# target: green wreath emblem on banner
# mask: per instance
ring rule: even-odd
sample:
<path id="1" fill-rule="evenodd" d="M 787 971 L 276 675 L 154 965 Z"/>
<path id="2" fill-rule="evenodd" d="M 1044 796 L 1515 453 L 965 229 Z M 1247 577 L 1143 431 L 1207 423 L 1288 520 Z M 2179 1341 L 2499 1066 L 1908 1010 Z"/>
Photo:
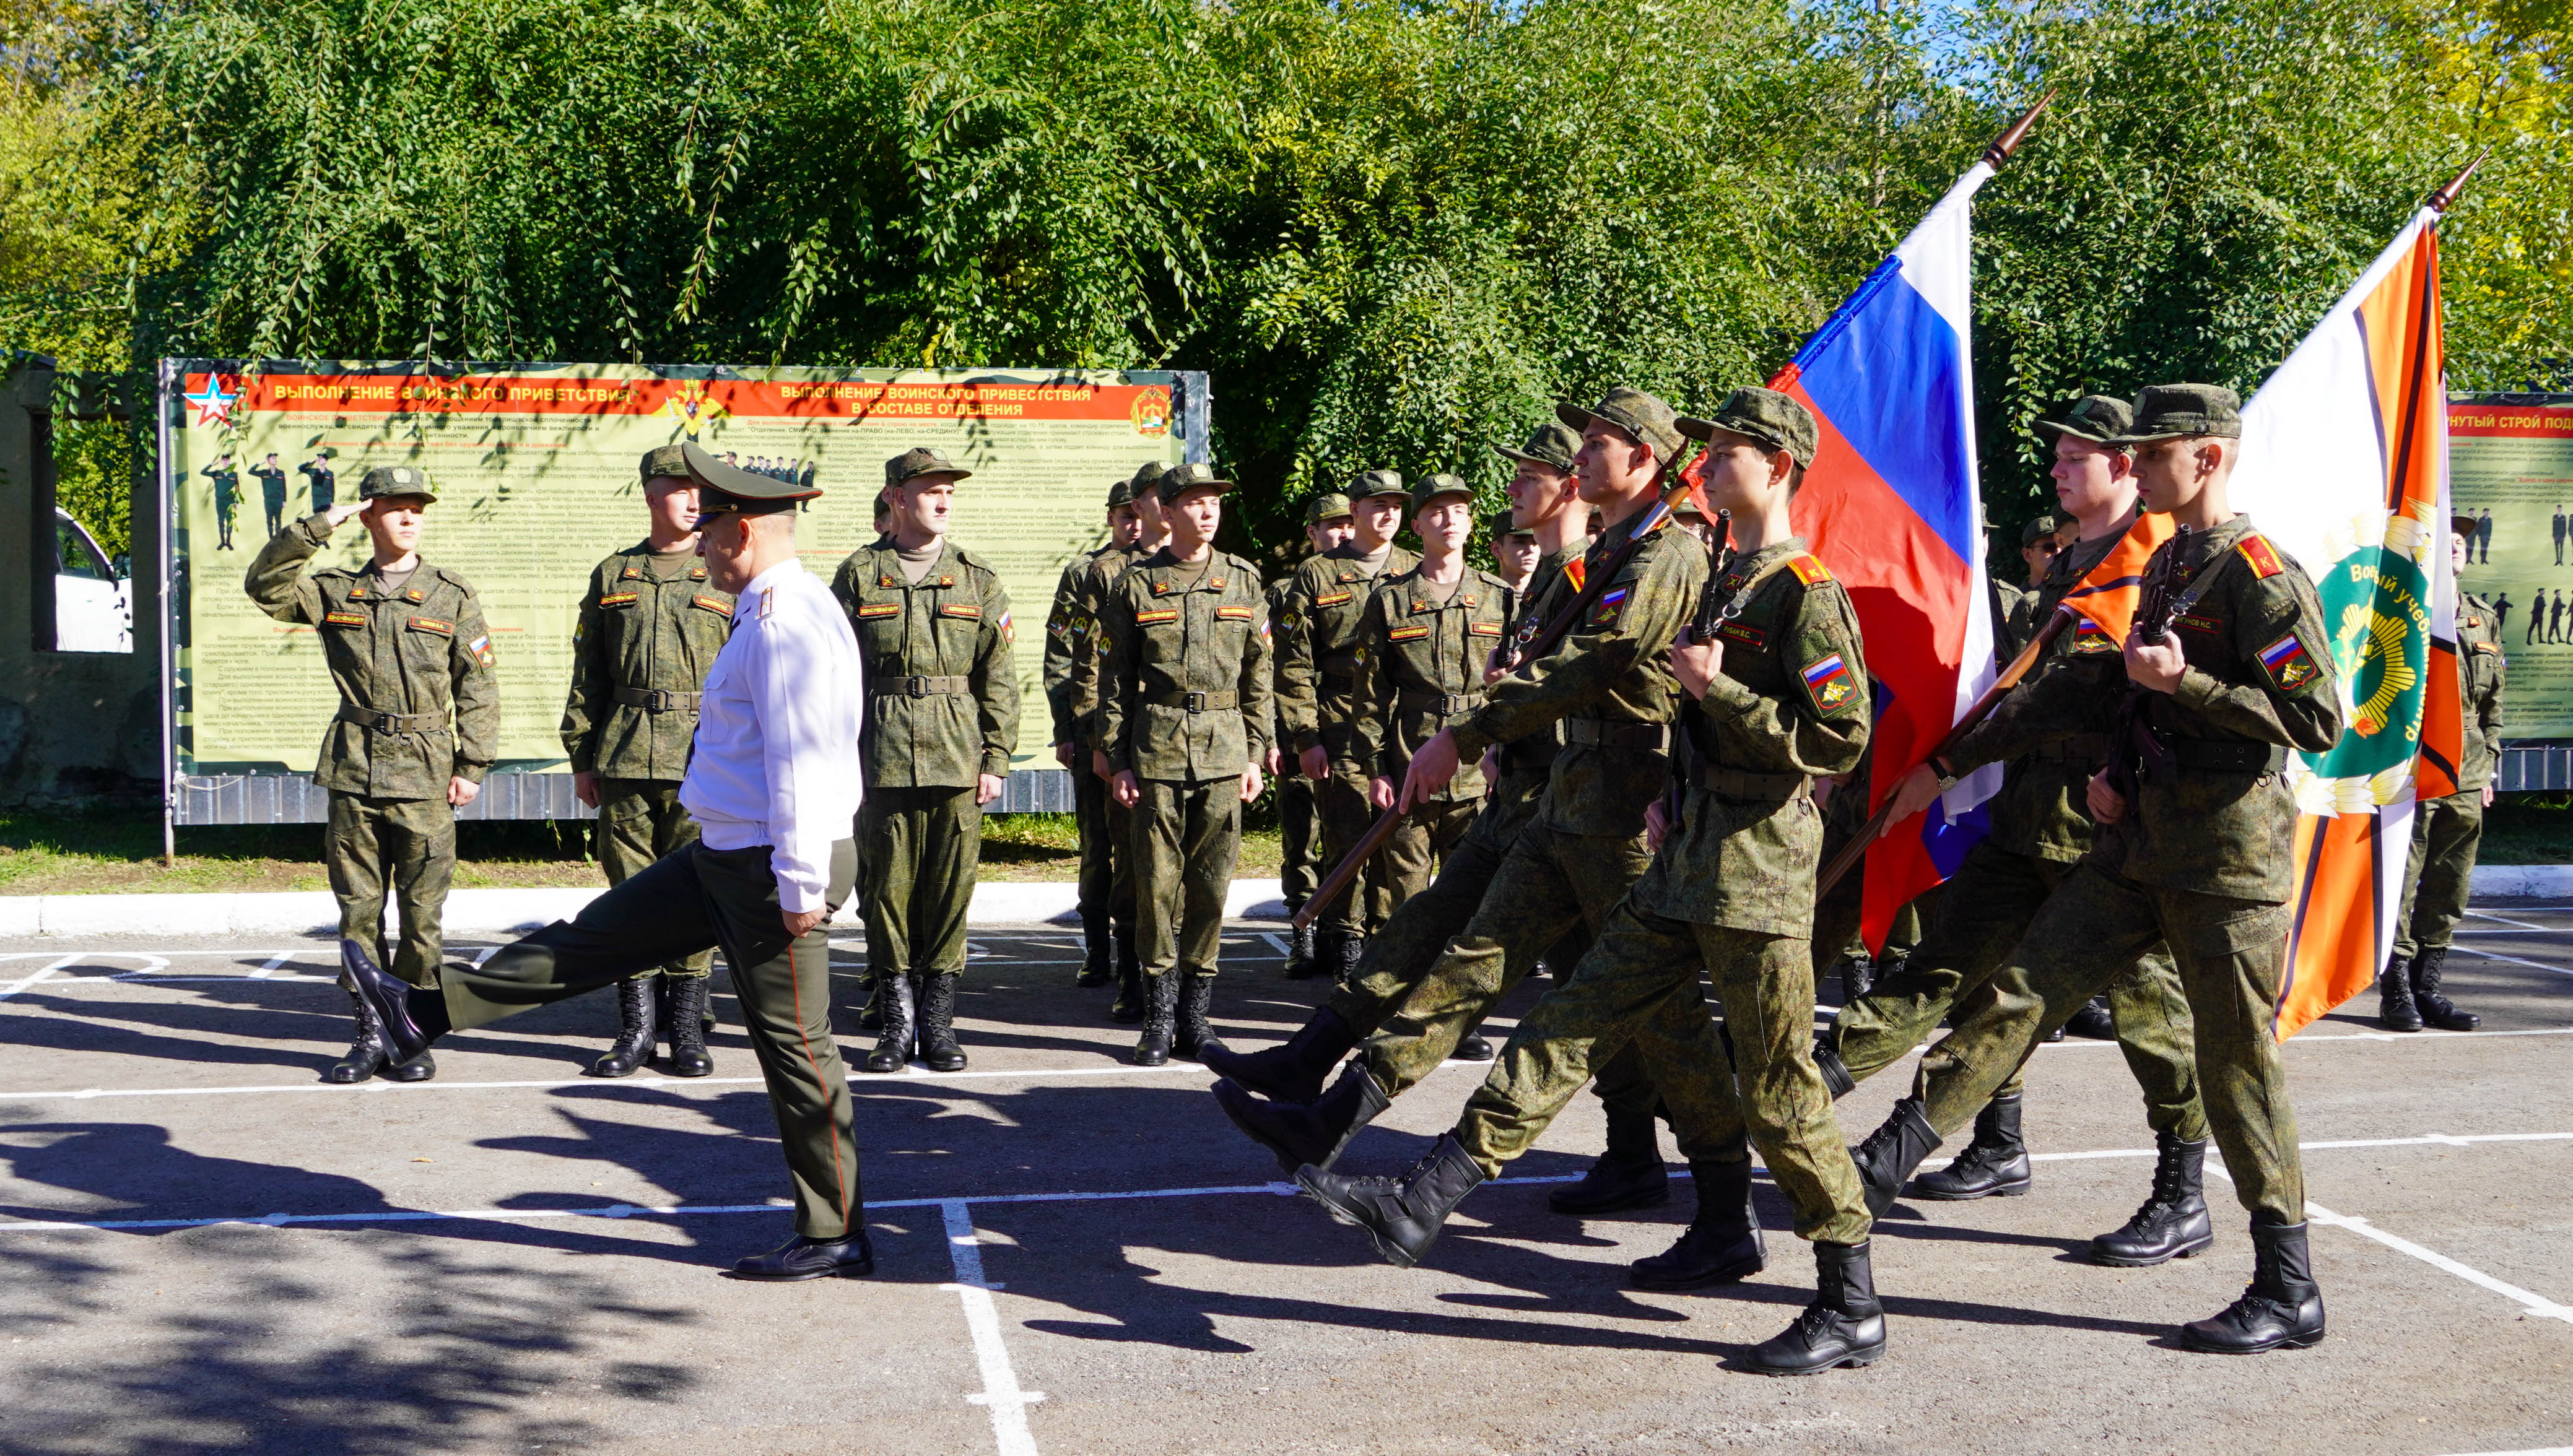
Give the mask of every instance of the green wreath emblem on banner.
<path id="1" fill-rule="evenodd" d="M 2398 551 L 2370 545 L 2342 557 L 2319 583 L 2323 619 L 2332 636 L 2331 650 L 2343 684 L 2348 727 L 2336 745 L 2314 762 L 2316 773 L 2328 778 L 2371 777 L 2412 759 L 2418 752 L 2425 687 L 2429 616 L 2425 603 L 2428 583 L 2419 565 Z"/>

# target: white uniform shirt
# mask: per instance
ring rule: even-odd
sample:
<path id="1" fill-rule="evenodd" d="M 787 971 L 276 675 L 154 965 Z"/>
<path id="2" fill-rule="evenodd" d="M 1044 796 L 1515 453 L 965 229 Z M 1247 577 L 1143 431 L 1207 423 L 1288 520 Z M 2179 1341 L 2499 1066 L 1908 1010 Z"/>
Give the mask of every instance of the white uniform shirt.
<path id="1" fill-rule="evenodd" d="M 863 789 L 859 735 L 864 703 L 862 662 L 851 626 L 826 586 L 793 559 L 765 569 L 738 595 L 735 626 L 705 678 L 693 750 L 679 796 L 711 850 L 735 850 L 770 845 L 782 910 L 790 914 L 824 909 L 832 845 L 851 836 Z"/>

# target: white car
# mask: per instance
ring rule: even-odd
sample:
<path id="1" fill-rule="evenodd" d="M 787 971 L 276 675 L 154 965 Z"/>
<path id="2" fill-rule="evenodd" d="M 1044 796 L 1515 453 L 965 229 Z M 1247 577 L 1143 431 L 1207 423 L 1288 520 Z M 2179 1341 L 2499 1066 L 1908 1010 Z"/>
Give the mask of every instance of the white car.
<path id="1" fill-rule="evenodd" d="M 55 579 L 55 650 L 65 652 L 99 652 L 130 653 L 133 649 L 133 607 L 131 582 L 75 517 L 58 507 L 54 510 L 57 568 Z"/>

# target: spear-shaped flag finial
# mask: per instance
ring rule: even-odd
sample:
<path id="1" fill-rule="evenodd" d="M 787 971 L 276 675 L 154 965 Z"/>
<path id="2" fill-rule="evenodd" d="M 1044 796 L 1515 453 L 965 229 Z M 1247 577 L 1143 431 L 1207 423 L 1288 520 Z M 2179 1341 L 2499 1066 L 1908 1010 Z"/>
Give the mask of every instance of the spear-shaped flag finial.
<path id="1" fill-rule="evenodd" d="M 2487 147 L 2470 162 L 2452 179 L 2429 198 L 2427 205 L 2432 211 L 2443 213 L 2454 203 L 2468 180 L 2489 156 L 2491 148 Z"/>
<path id="2" fill-rule="evenodd" d="M 1982 158 L 1984 163 L 1997 169 L 2012 156 L 2041 115 L 2048 107 L 2057 94 L 2057 88 L 2050 86 L 2029 110 L 1988 147 Z"/>

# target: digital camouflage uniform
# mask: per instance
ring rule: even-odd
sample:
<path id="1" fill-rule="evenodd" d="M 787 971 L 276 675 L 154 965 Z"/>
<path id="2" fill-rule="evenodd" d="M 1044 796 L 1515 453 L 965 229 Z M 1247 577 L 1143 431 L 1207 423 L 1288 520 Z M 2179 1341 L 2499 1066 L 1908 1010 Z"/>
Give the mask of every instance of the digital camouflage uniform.
<path id="1" fill-rule="evenodd" d="M 2454 928 L 2464 915 L 2483 824 L 2485 788 L 2492 780 L 2503 727 L 2502 695 L 2506 668 L 2493 604 L 2483 598 L 2461 594 L 2456 609 L 2457 666 L 2463 714 L 2463 740 L 2455 794 L 2417 803 L 2394 953 L 2403 959 L 2450 946 Z"/>
<path id="2" fill-rule="evenodd" d="M 1305 778 L 1290 765 L 1284 764 L 1275 785 L 1276 803 L 1281 825 L 1282 855 L 1282 894 L 1289 916 L 1300 910 L 1317 886 L 1325 867 L 1319 863 L 1321 844 L 1320 818 L 1314 782 Z M 1291 575 L 1268 584 L 1265 602 L 1273 624 L 1282 619 L 1286 598 L 1293 585 Z M 1279 731 L 1273 710 L 1273 742 L 1279 741 Z M 1278 658 L 1273 653 L 1273 679 Z M 1278 686 L 1273 680 L 1273 704 Z"/>
<path id="3" fill-rule="evenodd" d="M 1096 704 L 1096 673 L 1087 669 L 1099 647 L 1084 582 L 1096 564 L 1127 549 L 1111 543 L 1076 558 L 1063 569 L 1047 622 L 1042 678 L 1051 720 L 1051 743 L 1072 746 L 1068 770 L 1072 783 L 1076 828 L 1080 847 L 1077 912 L 1094 951 L 1113 925 L 1132 923 L 1132 889 L 1128 883 L 1122 903 L 1117 899 L 1119 850 L 1111 830 L 1112 797 L 1105 782 L 1092 771 L 1091 755 Z M 1122 480 L 1109 496 L 1112 509 L 1132 498 Z"/>
<path id="4" fill-rule="evenodd" d="M 253 561 L 244 583 L 251 597 L 272 619 L 315 627 L 342 703 L 324 739 L 314 780 L 331 795 L 326 851 L 343 937 L 373 949 L 379 963 L 416 988 L 435 986 L 442 942 L 439 919 L 455 861 L 454 811 L 447 802 L 450 777 L 479 784 L 496 757 L 499 711 L 491 645 L 478 601 L 462 576 L 423 559 L 399 590 L 388 592 L 374 567 L 302 570 L 333 534 L 331 521 L 318 513 L 275 535 Z M 384 908 L 389 884 L 402 922 L 399 949 L 385 955 Z"/>
<path id="5" fill-rule="evenodd" d="M 1441 730 L 1462 723 L 1484 700 L 1482 677 L 1492 649 L 1501 641 L 1511 619 L 1510 592 L 1497 576 L 1468 566 L 1446 589 L 1427 582 L 1417 568 L 1384 578 L 1368 603 L 1353 651 L 1360 661 L 1354 712 L 1356 754 L 1370 772 L 1400 786 L 1412 752 Z M 1426 888 L 1434 870 L 1463 839 L 1484 797 L 1486 784 L 1477 764 L 1466 763 L 1444 791 L 1410 813 L 1386 842 L 1378 862 L 1395 909 Z"/>
<path id="6" fill-rule="evenodd" d="M 704 677 L 730 630 L 734 598 L 710 588 L 704 562 L 692 559 L 678 572 L 663 576 L 646 541 L 609 555 L 594 568 L 581 601 L 573 645 L 573 671 L 559 732 L 573 771 L 598 774 L 597 854 L 611 887 L 699 836 L 697 826 L 677 800 L 686 769 Z M 643 974 L 703 978 L 710 973 L 711 953 L 702 953 Z M 683 460 L 652 473 L 685 476 Z"/>
<path id="7" fill-rule="evenodd" d="M 1104 757 L 1105 741 L 1097 724 L 1108 686 L 1108 662 L 1111 645 L 1102 624 L 1102 613 L 1124 572 L 1160 548 L 1141 544 L 1109 548 L 1095 555 L 1082 576 L 1079 591 L 1079 611 L 1086 633 L 1071 661 L 1066 690 L 1073 715 L 1083 729 L 1083 741 Z M 1107 783 L 1085 766 L 1075 773 L 1086 774 L 1099 786 L 1110 849 L 1108 907 L 1118 945 L 1121 978 L 1132 978 L 1136 947 L 1137 884 L 1135 876 L 1133 811 L 1117 802 Z M 1136 493 L 1154 488 L 1164 467 L 1152 461 L 1140 468 L 1128 487 Z M 1120 1007 L 1129 1011 L 1125 999 L 1134 988 L 1121 987 Z"/>

